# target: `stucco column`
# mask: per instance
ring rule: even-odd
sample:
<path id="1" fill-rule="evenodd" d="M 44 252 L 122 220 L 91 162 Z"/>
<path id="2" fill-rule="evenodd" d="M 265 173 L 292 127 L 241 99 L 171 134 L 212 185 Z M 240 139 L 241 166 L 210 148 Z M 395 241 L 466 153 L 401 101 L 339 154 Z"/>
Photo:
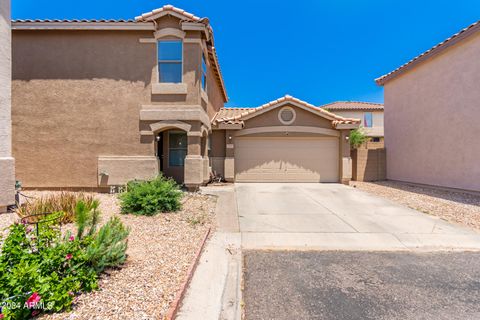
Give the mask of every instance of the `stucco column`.
<path id="1" fill-rule="evenodd" d="M 350 130 L 341 130 L 339 140 L 340 138 L 339 144 L 340 148 L 340 177 L 341 183 L 348 185 L 352 177 L 352 165 L 351 152 L 350 143 L 347 137 L 349 136 Z"/>
<path id="2" fill-rule="evenodd" d="M 11 134 L 12 130 L 11 119 L 11 44 L 10 17 L 10 0 L 2 0 L 0 3 L 0 212 L 4 212 L 8 205 L 14 204 L 15 183 L 14 162 L 12 155 L 12 141 Z"/>
<path id="3" fill-rule="evenodd" d="M 224 173 L 224 177 L 226 181 L 231 182 L 235 181 L 234 180 L 234 175 L 235 171 L 234 164 L 234 132 L 230 130 L 226 130 L 225 135 L 226 133 L 225 140 L 226 145 L 225 148 Z"/>
<path id="4" fill-rule="evenodd" d="M 187 133 L 188 144 L 187 155 L 185 159 L 184 168 L 184 182 L 187 188 L 191 190 L 195 190 L 201 185 L 203 184 L 203 158 L 201 154 L 201 131 L 192 131 Z"/>
<path id="5" fill-rule="evenodd" d="M 203 160 L 203 183 L 205 184 L 209 182 L 210 178 L 210 167 L 208 151 L 209 142 L 210 136 L 205 134 L 203 138 L 202 148 Z"/>

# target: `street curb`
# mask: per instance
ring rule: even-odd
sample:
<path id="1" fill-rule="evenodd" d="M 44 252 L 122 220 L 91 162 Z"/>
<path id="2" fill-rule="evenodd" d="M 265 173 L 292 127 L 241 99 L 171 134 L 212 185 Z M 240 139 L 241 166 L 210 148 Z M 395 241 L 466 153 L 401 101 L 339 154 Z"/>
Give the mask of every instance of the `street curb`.
<path id="1" fill-rule="evenodd" d="M 189 284 L 198 264 L 201 255 L 206 242 L 211 232 L 211 227 L 206 232 L 200 246 L 197 250 L 194 261 L 190 266 L 185 279 L 182 285 L 176 294 L 175 300 L 171 303 L 167 313 L 163 320 L 173 320 L 176 316 L 184 297 L 187 290 Z"/>

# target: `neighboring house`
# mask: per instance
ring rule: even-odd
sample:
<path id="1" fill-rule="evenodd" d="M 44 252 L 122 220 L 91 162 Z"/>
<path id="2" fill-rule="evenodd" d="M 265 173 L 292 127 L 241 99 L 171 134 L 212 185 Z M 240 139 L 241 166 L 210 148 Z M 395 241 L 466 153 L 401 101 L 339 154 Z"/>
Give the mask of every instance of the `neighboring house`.
<path id="1" fill-rule="evenodd" d="M 377 79 L 377 84 L 384 86 L 385 120 L 385 144 L 387 155 L 387 179 L 397 180 L 446 187 L 480 191 L 480 77 L 480 20 L 395 70 Z"/>
<path id="2" fill-rule="evenodd" d="M 324 109 L 343 117 L 361 119 L 361 124 L 362 130 L 369 139 L 366 145 L 367 147 L 372 146 L 376 148 L 383 147 L 384 127 L 384 107 L 382 104 L 365 102 L 343 101 L 330 103 L 320 107 Z"/>
<path id="3" fill-rule="evenodd" d="M 216 53 L 212 30 L 209 21 L 168 5 L 130 20 L 18 20 L 13 22 L 13 136 L 18 178 L 27 187 L 107 188 L 113 185 L 121 185 L 131 179 L 146 179 L 161 172 L 192 189 L 209 181 L 211 170 L 231 181 L 295 181 L 330 182 L 349 181 L 351 174 L 350 149 L 346 138 L 350 129 L 358 127 L 360 120 L 341 117 L 292 97 L 287 96 L 257 108 L 245 109 L 223 109 L 227 96 Z"/>
<path id="4" fill-rule="evenodd" d="M 12 157 L 11 118 L 11 41 L 10 18 L 10 0 L 2 0 L 0 3 L 0 213 L 6 211 L 7 206 L 14 204 L 15 181 L 14 166 L 14 160 Z"/>

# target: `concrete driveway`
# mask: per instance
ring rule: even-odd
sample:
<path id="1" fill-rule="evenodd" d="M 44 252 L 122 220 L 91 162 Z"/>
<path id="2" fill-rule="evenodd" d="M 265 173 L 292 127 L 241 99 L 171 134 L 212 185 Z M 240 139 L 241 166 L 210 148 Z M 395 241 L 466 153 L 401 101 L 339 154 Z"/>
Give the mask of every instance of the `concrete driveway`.
<path id="1" fill-rule="evenodd" d="M 410 249 L 439 250 L 451 250 L 480 249 L 480 234 L 473 230 L 454 225 L 440 219 L 394 203 L 341 184 L 273 183 L 245 183 L 235 185 L 235 189 L 240 229 L 242 236 L 242 248 L 247 249 L 305 249 L 348 250 L 406 250 Z"/>

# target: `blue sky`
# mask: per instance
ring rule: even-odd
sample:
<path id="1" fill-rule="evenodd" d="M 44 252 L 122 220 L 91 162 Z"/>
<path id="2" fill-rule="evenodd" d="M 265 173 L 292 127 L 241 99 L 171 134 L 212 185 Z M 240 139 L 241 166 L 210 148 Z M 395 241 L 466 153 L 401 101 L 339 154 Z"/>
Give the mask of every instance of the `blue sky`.
<path id="1" fill-rule="evenodd" d="M 130 18 L 166 4 L 171 4 L 202 17 L 208 16 L 214 29 L 217 50 L 230 101 L 228 106 L 257 106 L 286 94 L 290 94 L 315 105 L 319 105 L 338 100 L 353 100 L 383 102 L 383 90 L 374 83 L 374 79 L 392 70 L 468 25 L 480 19 L 480 0 L 474 0 L 426 0 L 366 0 L 362 1 L 346 0 L 317 1 L 311 0 L 279 1 L 246 0 L 238 1 L 214 0 L 177 0 L 168 2 L 141 0 L 85 0 L 81 1 L 49 0 L 12 0 L 12 19 L 32 18 L 45 19 L 82 18 L 86 19 L 101 18 Z"/>

